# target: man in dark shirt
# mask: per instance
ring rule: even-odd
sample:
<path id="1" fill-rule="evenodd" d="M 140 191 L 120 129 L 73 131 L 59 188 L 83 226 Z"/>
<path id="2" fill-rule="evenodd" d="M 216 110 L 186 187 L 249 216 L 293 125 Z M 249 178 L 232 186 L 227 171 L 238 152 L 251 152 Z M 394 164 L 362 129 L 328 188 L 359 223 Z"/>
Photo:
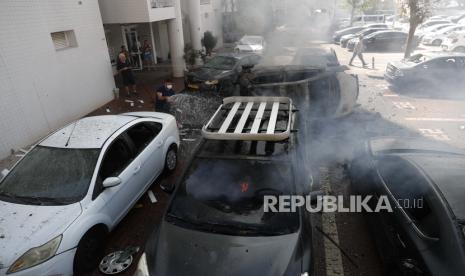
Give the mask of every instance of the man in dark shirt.
<path id="1" fill-rule="evenodd" d="M 155 111 L 160 112 L 168 113 L 170 108 L 170 97 L 175 95 L 175 91 L 173 89 L 173 81 L 169 79 L 167 79 L 164 84 L 160 87 L 156 89 Z"/>
<path id="2" fill-rule="evenodd" d="M 117 65 L 117 69 L 119 73 L 121 76 L 127 95 L 130 96 L 130 92 L 129 87 L 130 85 L 134 94 L 137 94 L 136 90 L 135 79 L 132 71 L 131 66 L 129 61 L 124 53 L 120 53 L 118 57 Z"/>

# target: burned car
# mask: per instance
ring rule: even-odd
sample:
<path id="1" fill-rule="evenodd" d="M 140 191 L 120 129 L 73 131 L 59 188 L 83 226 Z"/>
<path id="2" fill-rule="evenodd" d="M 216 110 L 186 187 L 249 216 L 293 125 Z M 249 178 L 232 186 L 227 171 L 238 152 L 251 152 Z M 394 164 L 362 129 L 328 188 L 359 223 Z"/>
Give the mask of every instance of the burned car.
<path id="1" fill-rule="evenodd" d="M 296 116 L 291 99 L 284 97 L 227 97 L 211 119 L 203 128 L 203 139 L 178 183 L 161 223 L 148 242 L 138 268 L 138 275 L 193 275 L 308 275 L 312 268 L 312 234 L 310 220 L 310 214 L 299 207 L 296 212 L 265 212 L 264 207 L 264 195 L 284 195 L 309 194 L 311 173 L 305 168 L 302 151 L 297 150 L 297 133 L 293 132 Z"/>
<path id="2" fill-rule="evenodd" d="M 450 83 L 457 84 L 464 83 L 463 77 L 462 77 L 465 72 L 465 53 L 430 52 L 428 53 L 414 55 L 407 59 L 401 61 L 388 63 L 384 76 L 387 81 L 394 85 L 404 85 L 420 83 L 426 83 L 429 85 L 437 83 L 441 83 L 442 86 L 445 83 Z"/>
<path id="3" fill-rule="evenodd" d="M 374 198 L 386 197 L 390 203 L 392 212 L 386 210 L 378 213 L 365 213 L 369 223 L 373 228 L 373 233 L 387 275 L 462 275 L 465 270 L 465 193 L 465 174 L 463 169 L 465 165 L 465 152 L 429 141 L 411 139 L 379 138 L 369 142 L 365 151 L 355 158 L 350 167 L 350 173 L 352 181 L 352 188 L 357 194 L 370 195 Z"/>
<path id="4" fill-rule="evenodd" d="M 231 92 L 234 88 L 235 84 L 237 81 L 243 65 L 257 65 L 262 59 L 260 55 L 251 53 L 226 53 L 217 55 L 198 68 L 193 69 L 185 73 L 185 87 L 189 90 L 203 90 L 226 91 Z"/>
<path id="5" fill-rule="evenodd" d="M 255 68 L 248 74 L 241 78 L 241 93 L 252 96 L 284 96 L 292 98 L 297 104 L 298 108 L 310 112 L 312 118 L 335 117 L 343 116 L 351 113 L 355 107 L 359 92 L 358 77 L 344 72 L 347 67 L 341 66 L 310 66 L 288 65 L 286 66 L 259 66 Z"/>
<path id="6" fill-rule="evenodd" d="M 325 49 L 318 47 L 311 47 L 307 48 L 300 48 L 297 50 L 293 60 L 291 64 L 295 65 L 312 66 L 335 67 L 339 67 L 340 65 L 337 55 L 334 49 Z"/>

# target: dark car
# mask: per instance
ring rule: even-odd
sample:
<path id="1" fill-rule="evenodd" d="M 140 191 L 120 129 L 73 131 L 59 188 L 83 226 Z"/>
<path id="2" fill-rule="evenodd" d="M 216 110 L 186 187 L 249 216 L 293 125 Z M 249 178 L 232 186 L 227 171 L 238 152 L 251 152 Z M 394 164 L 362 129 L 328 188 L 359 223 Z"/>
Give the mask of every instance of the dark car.
<path id="1" fill-rule="evenodd" d="M 465 170 L 465 152 L 441 145 L 434 144 L 430 141 L 385 138 L 374 140 L 368 143 L 366 152 L 358 157 L 351 163 L 350 170 L 352 188 L 357 194 L 373 196 L 374 202 L 384 196 L 390 204 L 392 211 L 386 210 L 376 213 L 365 213 L 370 225 L 387 275 L 463 275 L 465 268 Z"/>
<path id="2" fill-rule="evenodd" d="M 310 48 L 299 48 L 297 51 L 291 64 L 296 65 L 311 66 L 332 67 L 336 67 L 341 66 L 336 53 L 333 49 L 327 49 L 316 47 L 312 47 Z"/>
<path id="3" fill-rule="evenodd" d="M 345 35 L 352 34 L 356 33 L 366 28 L 362 26 L 357 26 L 355 27 L 351 27 L 340 30 L 335 32 L 333 36 L 333 39 L 334 43 L 339 44 L 340 42 L 341 37 Z"/>
<path id="4" fill-rule="evenodd" d="M 368 28 L 353 34 L 346 35 L 342 37 L 341 36 L 340 43 L 341 47 L 345 48 L 346 47 L 348 46 L 348 42 L 352 39 L 357 38 L 361 35 L 366 36 L 372 33 L 379 31 L 385 30 L 388 28 Z"/>
<path id="5" fill-rule="evenodd" d="M 239 102 L 226 103 L 229 98 L 224 98 L 225 102 L 204 129 L 204 139 L 194 154 L 175 191 L 156 233 L 152 235 L 147 244 L 141 263 L 146 262 L 149 275 L 175 276 L 180 275 L 202 276 L 207 275 L 300 275 L 311 272 L 312 262 L 312 234 L 309 212 L 300 209 L 295 212 L 282 212 L 270 213 L 264 211 L 264 195 L 291 195 L 307 193 L 303 190 L 309 188 L 311 173 L 304 168 L 301 151 L 297 150 L 297 136 L 290 130 L 294 124 L 292 102 L 267 102 L 262 110 L 260 97 L 245 98 L 241 97 Z M 259 112 L 262 124 L 253 123 Z M 278 116 L 274 117 L 264 109 L 276 111 Z M 228 120 L 234 117 L 248 120 Z M 247 135 L 243 140 L 237 136 Z"/>
<path id="6" fill-rule="evenodd" d="M 366 51 L 402 51 L 406 44 L 408 35 L 406 32 L 389 30 L 387 31 L 380 31 L 376 32 L 364 37 L 364 43 Z M 418 38 L 414 43 L 415 49 L 419 43 Z"/>
<path id="7" fill-rule="evenodd" d="M 427 85 L 438 83 L 442 85 L 446 83 L 455 84 L 464 83 L 463 75 L 465 77 L 465 53 L 430 52 L 432 53 L 419 54 L 415 55 L 401 61 L 388 63 L 384 76 L 387 81 L 394 85 L 422 84 L 426 83 Z"/>
<path id="8" fill-rule="evenodd" d="M 229 90 L 233 88 L 238 79 L 239 74 L 242 70 L 242 66 L 247 65 L 255 65 L 259 64 L 262 58 L 260 55 L 252 54 L 231 53 L 229 54 L 220 54 L 207 61 L 205 64 L 200 67 L 191 70 L 185 73 L 185 87 L 189 90 L 211 90 L 220 91 Z"/>

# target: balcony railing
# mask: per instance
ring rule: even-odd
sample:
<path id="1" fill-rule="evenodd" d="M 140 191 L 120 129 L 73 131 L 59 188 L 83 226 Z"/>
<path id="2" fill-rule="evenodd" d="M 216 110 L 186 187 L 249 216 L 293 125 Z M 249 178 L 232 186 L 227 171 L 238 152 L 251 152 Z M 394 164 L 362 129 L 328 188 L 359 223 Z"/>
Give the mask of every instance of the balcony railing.
<path id="1" fill-rule="evenodd" d="M 151 7 L 154 8 L 160 8 L 173 7 L 174 5 L 173 0 L 151 0 Z"/>

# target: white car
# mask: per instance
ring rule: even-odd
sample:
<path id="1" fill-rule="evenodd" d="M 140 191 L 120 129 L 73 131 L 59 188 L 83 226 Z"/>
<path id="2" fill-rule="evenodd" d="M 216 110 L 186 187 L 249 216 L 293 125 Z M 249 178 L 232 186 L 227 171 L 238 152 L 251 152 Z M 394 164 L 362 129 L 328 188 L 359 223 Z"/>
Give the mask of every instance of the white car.
<path id="1" fill-rule="evenodd" d="M 421 29 L 419 29 L 416 33 L 416 35 L 422 38 L 427 35 L 431 34 L 448 27 L 457 25 L 451 23 L 447 23 L 445 24 L 438 24 L 434 25 Z"/>
<path id="2" fill-rule="evenodd" d="M 465 26 L 455 25 L 453 26 L 446 27 L 435 32 L 430 33 L 425 35 L 422 40 L 423 45 L 427 45 L 440 46 L 445 39 L 451 34 L 458 31 L 465 30 Z"/>
<path id="3" fill-rule="evenodd" d="M 465 53 L 465 31 L 461 31 L 452 34 L 443 42 L 441 46 L 444 51 L 460 52 Z"/>
<path id="4" fill-rule="evenodd" d="M 262 53 L 265 47 L 265 42 L 263 37 L 259 36 L 243 36 L 237 43 L 234 50 L 237 53 L 253 53 L 251 52 L 258 53 Z"/>
<path id="5" fill-rule="evenodd" d="M 127 113 L 126 114 L 89 117 L 77 121 L 53 133 L 33 147 L 12 169 L 0 182 L 0 275 L 64 275 L 81 274 L 89 271 L 97 265 L 104 247 L 104 238 L 121 220 L 155 180 L 164 170 L 172 171 L 176 168 L 179 143 L 179 135 L 175 118 L 171 115 L 152 112 Z"/>

